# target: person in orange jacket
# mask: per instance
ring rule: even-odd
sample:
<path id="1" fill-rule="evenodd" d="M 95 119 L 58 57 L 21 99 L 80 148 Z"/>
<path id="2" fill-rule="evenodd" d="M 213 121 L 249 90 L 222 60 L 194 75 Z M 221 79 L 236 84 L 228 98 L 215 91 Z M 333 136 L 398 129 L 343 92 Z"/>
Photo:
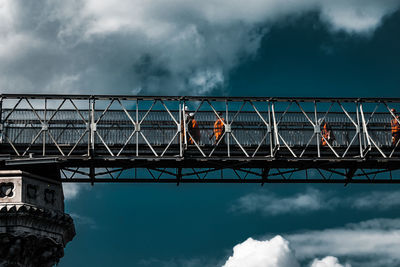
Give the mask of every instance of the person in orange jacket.
<path id="1" fill-rule="evenodd" d="M 222 137 L 225 131 L 225 121 L 223 117 L 221 112 L 218 112 L 218 117 L 216 114 L 216 120 L 214 124 L 213 134 L 212 134 L 209 139 L 211 140 L 215 135 L 215 145 L 219 142 L 223 144 L 224 140 L 219 141 Z"/>
<path id="2" fill-rule="evenodd" d="M 194 113 L 190 113 L 188 116 L 188 131 L 190 135 L 188 137 L 188 143 L 190 144 L 194 144 L 194 140 L 198 145 L 200 141 L 200 131 L 199 126 L 197 122 L 194 117 Z"/>
<path id="3" fill-rule="evenodd" d="M 395 146 L 399 140 L 400 136 L 400 125 L 399 123 L 400 119 L 398 115 L 397 116 L 396 111 L 395 109 L 391 109 L 391 111 L 395 116 L 396 117 L 391 120 L 391 125 L 392 141 L 392 145 Z"/>
<path id="4" fill-rule="evenodd" d="M 320 120 L 321 132 L 321 145 L 323 146 L 327 146 L 329 141 L 330 146 L 332 143 L 335 139 L 331 126 L 324 120 L 322 120 L 321 122 Z"/>

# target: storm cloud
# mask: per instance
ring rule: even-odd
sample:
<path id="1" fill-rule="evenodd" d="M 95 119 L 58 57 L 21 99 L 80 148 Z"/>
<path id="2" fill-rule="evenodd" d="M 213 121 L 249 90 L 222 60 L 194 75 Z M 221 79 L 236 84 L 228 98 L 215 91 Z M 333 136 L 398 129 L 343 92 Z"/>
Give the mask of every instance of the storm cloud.
<path id="1" fill-rule="evenodd" d="M 321 23 L 326 25 L 327 30 L 333 33 L 340 31 L 352 35 L 371 35 L 385 17 L 396 11 L 400 5 L 398 0 L 375 1 L 371 0 L 346 0 L 330 1 L 308 0 L 271 0 L 265 1 L 255 0 L 245 1 L 233 0 L 223 2 L 214 0 L 198 1 L 191 0 L 153 1 L 126 0 L 112 1 L 75 0 L 71 1 L 28 1 L 2 0 L 0 4 L 0 87 L 3 93 L 47 93 L 168 94 L 208 94 L 218 89 L 223 89 L 228 82 L 229 73 L 243 62 L 255 56 L 260 48 L 262 38 L 268 33 L 268 28 L 290 17 L 300 17 L 312 12 L 319 14 Z"/>

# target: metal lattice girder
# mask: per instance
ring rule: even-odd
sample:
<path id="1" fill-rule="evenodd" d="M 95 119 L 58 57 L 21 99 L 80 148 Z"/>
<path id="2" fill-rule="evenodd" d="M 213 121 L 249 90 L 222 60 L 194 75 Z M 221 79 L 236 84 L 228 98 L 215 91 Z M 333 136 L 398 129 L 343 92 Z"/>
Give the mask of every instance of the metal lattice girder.
<path id="1" fill-rule="evenodd" d="M 220 172 L 230 168 L 232 175 L 246 182 L 252 168 L 269 170 L 263 180 L 274 176 L 274 169 L 279 177 L 288 181 L 287 175 L 280 169 L 314 169 L 328 180 L 332 172 L 325 174 L 328 170 L 341 169 L 346 173 L 355 168 L 352 180 L 359 175 L 372 178 L 367 170 L 383 169 L 392 171 L 399 169 L 400 149 L 400 139 L 392 143 L 391 120 L 400 121 L 392 109 L 400 110 L 400 98 L 314 98 L 228 97 L 120 96 L 97 96 L 77 95 L 73 96 L 51 95 L 9 95 L 0 96 L 0 166 L 6 169 L 19 164 L 27 166 L 47 163 L 47 159 L 56 159 L 57 165 L 70 171 L 82 168 L 88 168 L 87 174 L 95 180 L 99 168 L 109 168 L 102 173 L 113 173 L 113 180 L 121 178 L 125 170 L 141 164 L 152 164 L 148 168 L 153 175 L 163 169 L 165 175 L 167 168 L 174 168 L 175 178 L 179 176 L 183 183 L 187 175 L 186 169 L 191 169 L 197 179 L 208 173 L 198 168 L 208 168 Z M 196 140 L 189 130 L 188 112 L 193 113 L 199 126 L 200 137 Z M 213 137 L 214 123 L 218 119 L 223 120 L 223 137 L 218 140 Z M 321 133 L 322 121 L 328 122 L 336 138 L 329 140 Z M 119 174 L 114 174 L 115 169 L 121 170 Z M 74 171 L 75 176 L 81 173 Z M 193 144 L 187 141 L 193 139 Z"/>
<path id="2" fill-rule="evenodd" d="M 103 182 L 134 183 L 175 183 L 178 185 L 181 183 L 258 183 L 262 185 L 266 183 L 341 183 L 345 185 L 352 183 L 400 183 L 400 179 L 395 179 L 387 177 L 391 169 L 380 169 L 373 171 L 353 168 L 347 169 L 316 168 L 312 169 L 301 168 L 285 169 L 272 169 L 244 168 L 237 166 L 233 168 L 165 168 L 146 167 L 135 168 L 135 175 L 130 175 L 133 173 L 130 168 L 117 168 L 113 169 L 105 168 L 99 168 L 94 177 L 94 182 L 105 183 Z M 86 182 L 91 181 L 90 173 L 86 170 L 67 168 L 61 169 L 63 182 Z M 139 176 L 137 173 L 139 168 Z"/>

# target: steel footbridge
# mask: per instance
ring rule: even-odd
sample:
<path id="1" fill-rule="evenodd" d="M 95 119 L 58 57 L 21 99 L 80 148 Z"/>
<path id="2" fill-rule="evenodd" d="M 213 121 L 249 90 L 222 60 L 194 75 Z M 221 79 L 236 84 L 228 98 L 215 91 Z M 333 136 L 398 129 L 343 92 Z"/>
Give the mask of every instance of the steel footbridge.
<path id="1" fill-rule="evenodd" d="M 393 109 L 400 110 L 400 98 L 295 98 L 273 97 L 133 96 L 109 95 L 28 95 L 4 94 L 0 97 L 0 169 L 18 169 L 36 173 L 56 170 L 62 182 L 84 182 L 88 183 L 107 182 L 208 183 L 400 183 L 400 150 L 399 141 L 392 143 L 391 120 L 399 120 Z M 190 111 L 199 125 L 200 137 L 195 139 L 188 130 L 189 123 L 187 117 Z M 214 122 L 220 118 L 224 120 L 223 137 L 216 142 L 213 136 Z M 329 123 L 335 138 L 328 141 L 321 132 L 323 122 Z"/>

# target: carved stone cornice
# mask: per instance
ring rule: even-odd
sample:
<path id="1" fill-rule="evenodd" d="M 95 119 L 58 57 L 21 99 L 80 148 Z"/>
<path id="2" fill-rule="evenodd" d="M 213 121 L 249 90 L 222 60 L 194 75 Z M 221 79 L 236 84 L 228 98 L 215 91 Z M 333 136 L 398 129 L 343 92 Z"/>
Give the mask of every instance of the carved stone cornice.
<path id="1" fill-rule="evenodd" d="M 72 218 L 67 214 L 60 212 L 35 207 L 31 205 L 23 204 L 10 204 L 8 205 L 0 205 L 0 266 L 3 267 L 39 267 L 54 266 L 63 255 L 63 250 L 65 246 L 75 235 L 75 230 Z"/>
<path id="2" fill-rule="evenodd" d="M 9 233 L 0 233 L 0 267 L 51 267 L 58 263 L 60 258 L 63 257 L 63 245 L 54 241 L 53 239 L 47 237 L 34 235 L 24 232 L 11 234 Z"/>
<path id="3" fill-rule="evenodd" d="M 47 267 L 54 266 L 64 254 L 64 248 L 68 242 L 72 240 L 75 235 L 75 230 L 73 220 L 69 215 L 64 213 L 64 199 L 62 187 L 59 179 L 51 179 L 48 177 L 43 177 L 15 170 L 9 170 L 7 171 L 0 171 L 0 267 Z"/>
<path id="4" fill-rule="evenodd" d="M 50 237 L 55 240 L 55 242 L 60 243 L 64 246 L 70 241 L 72 240 L 75 235 L 75 230 L 73 220 L 69 215 L 61 212 L 40 208 L 27 204 L 9 204 L 5 205 L 0 205 L 0 233 L 6 230 L 8 233 L 28 231 L 32 234 L 43 235 Z"/>

